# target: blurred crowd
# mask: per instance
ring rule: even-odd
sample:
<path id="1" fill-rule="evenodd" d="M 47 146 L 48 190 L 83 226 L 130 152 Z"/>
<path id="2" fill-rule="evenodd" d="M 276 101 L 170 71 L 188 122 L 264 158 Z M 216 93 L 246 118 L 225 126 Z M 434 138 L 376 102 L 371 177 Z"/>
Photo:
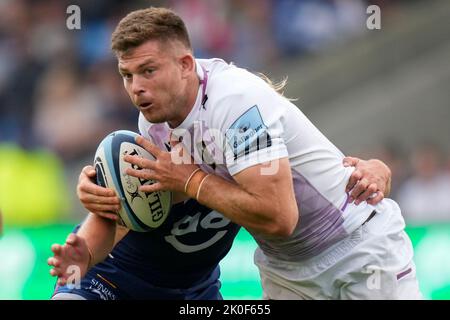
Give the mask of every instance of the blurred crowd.
<path id="1" fill-rule="evenodd" d="M 161 1 L 76 0 L 1 0 L 0 6 L 0 144 L 11 142 L 25 149 L 45 148 L 58 156 L 68 168 L 79 168 L 81 162 L 91 159 L 98 143 L 109 132 L 119 129 L 137 130 L 137 114 L 122 87 L 115 60 L 109 48 L 110 34 L 119 20 L 129 11 L 150 6 L 169 6 L 184 18 L 192 38 L 192 43 L 196 57 L 220 57 L 256 71 L 284 60 L 317 53 L 335 43 L 349 41 L 366 32 L 365 24 L 368 1 L 356 0 L 172 0 Z M 405 163 L 398 163 L 393 151 L 386 148 L 386 160 L 394 169 L 395 195 L 414 220 L 424 210 L 450 220 L 450 203 L 445 197 L 450 194 L 449 162 L 446 169 L 425 149 L 414 150 L 412 171 L 405 172 Z M 66 25 L 67 7 L 74 4 L 81 8 L 81 30 L 69 30 Z M 385 15 L 395 10 L 397 1 L 377 0 L 369 3 L 381 5 Z M 447 208 L 427 209 L 442 202 L 446 202 Z"/>

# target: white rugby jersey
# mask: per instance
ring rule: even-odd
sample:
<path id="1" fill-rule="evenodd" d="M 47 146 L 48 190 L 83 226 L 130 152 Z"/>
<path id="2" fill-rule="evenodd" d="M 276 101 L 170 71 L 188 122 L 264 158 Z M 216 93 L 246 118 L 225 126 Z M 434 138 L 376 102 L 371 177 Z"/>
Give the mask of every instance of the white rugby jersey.
<path id="1" fill-rule="evenodd" d="M 291 167 L 295 194 L 299 210 L 300 218 L 294 232 L 289 238 L 281 239 L 265 238 L 262 234 L 252 234 L 265 254 L 274 258 L 291 261 L 300 261 L 314 256 L 351 233 L 365 221 L 374 208 L 365 202 L 357 206 L 348 203 L 348 195 L 344 190 L 354 168 L 345 168 L 342 163 L 344 155 L 318 130 L 296 106 L 273 90 L 267 83 L 254 74 L 218 59 L 198 59 L 196 68 L 201 83 L 194 107 L 179 127 L 170 129 L 167 123 L 151 124 L 140 113 L 139 122 L 139 130 L 144 137 L 151 137 L 160 148 L 166 149 L 170 136 L 178 138 L 190 150 L 195 160 L 205 171 L 219 175 L 228 180 L 232 180 L 232 176 L 253 165 L 281 158 L 288 157 Z M 267 169 L 266 174 L 276 174 L 276 170 Z"/>

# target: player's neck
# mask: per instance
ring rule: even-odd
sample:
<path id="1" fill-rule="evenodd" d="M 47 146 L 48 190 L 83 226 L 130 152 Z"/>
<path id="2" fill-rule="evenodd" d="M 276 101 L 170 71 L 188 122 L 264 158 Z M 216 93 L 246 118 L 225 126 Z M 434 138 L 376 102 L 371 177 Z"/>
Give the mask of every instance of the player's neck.
<path id="1" fill-rule="evenodd" d="M 187 117 L 192 110 L 196 102 L 197 96 L 200 85 L 199 81 L 200 82 L 196 73 L 195 73 L 190 81 L 186 90 L 186 98 L 183 104 L 184 106 L 180 115 L 176 120 L 170 121 L 168 123 L 171 128 L 175 128 L 179 126 Z"/>

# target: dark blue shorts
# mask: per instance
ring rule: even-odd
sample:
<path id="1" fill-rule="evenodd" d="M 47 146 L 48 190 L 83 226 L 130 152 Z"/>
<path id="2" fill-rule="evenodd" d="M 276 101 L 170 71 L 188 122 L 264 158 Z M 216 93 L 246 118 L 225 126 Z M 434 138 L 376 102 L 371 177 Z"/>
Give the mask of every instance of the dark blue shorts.
<path id="1" fill-rule="evenodd" d="M 76 288 L 67 286 L 56 286 L 53 296 L 59 293 L 68 293 L 77 295 L 89 300 L 135 300 L 144 299 L 167 300 L 222 300 L 220 289 L 221 285 L 219 280 L 220 270 L 218 265 L 211 274 L 205 276 L 204 280 L 186 289 L 178 289 L 157 287 L 145 281 L 129 272 L 118 267 L 114 262 L 114 258 L 109 257 L 105 260 L 92 268 L 81 281 L 80 287 Z M 180 270 L 181 274 L 184 271 Z"/>

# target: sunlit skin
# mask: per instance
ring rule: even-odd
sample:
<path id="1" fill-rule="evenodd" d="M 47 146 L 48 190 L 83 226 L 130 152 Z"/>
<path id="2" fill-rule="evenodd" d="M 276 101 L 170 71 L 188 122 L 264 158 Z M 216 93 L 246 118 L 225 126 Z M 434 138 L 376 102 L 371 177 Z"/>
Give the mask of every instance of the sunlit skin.
<path id="1" fill-rule="evenodd" d="M 195 62 L 190 49 L 186 48 L 181 42 L 174 40 L 165 42 L 150 40 L 141 45 L 126 52 L 118 55 L 118 67 L 123 80 L 124 86 L 131 100 L 149 122 L 156 123 L 168 122 L 171 127 L 176 127 L 181 124 L 191 110 L 195 102 L 199 86 L 199 81 L 195 69 Z"/>

